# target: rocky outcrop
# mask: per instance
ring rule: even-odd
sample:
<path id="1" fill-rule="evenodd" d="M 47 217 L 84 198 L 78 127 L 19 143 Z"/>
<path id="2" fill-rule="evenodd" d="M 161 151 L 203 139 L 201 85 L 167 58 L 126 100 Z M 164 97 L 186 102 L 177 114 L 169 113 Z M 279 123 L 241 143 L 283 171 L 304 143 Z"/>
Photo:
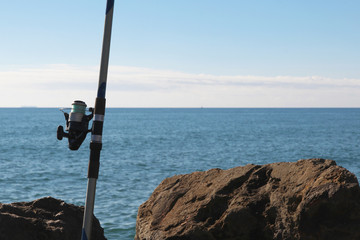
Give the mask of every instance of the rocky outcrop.
<path id="1" fill-rule="evenodd" d="M 184 175 L 180 175 L 165 179 L 155 190 L 148 200 L 139 207 L 136 226 L 136 240 L 186 240 L 212 240 L 216 239 L 227 240 L 233 239 L 246 240 L 264 240 L 268 239 L 289 240 L 319 240 L 360 239 L 360 189 L 357 179 L 354 175 L 331 160 L 317 159 L 309 159 L 290 163 L 286 162 L 263 165 L 248 165 L 227 170 L 216 169 Z"/>
<path id="2" fill-rule="evenodd" d="M 84 208 L 69 204 L 57 199 L 46 197 L 30 202 L 21 202 L 9 204 L 0 204 L 0 240 L 68 240 L 81 239 L 81 234 L 83 214 Z M 105 240 L 103 228 L 102 229 L 99 222 L 94 216 L 92 231 L 92 240 Z"/>

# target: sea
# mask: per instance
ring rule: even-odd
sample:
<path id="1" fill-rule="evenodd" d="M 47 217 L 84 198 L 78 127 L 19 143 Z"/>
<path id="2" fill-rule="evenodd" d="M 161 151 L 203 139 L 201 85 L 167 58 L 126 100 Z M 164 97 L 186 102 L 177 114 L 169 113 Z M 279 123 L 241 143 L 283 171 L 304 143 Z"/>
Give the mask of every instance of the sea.
<path id="1" fill-rule="evenodd" d="M 227 169 L 248 164 L 264 164 L 276 162 L 293 162 L 300 159 L 323 158 L 335 160 L 337 164 L 346 168 L 359 177 L 360 173 L 360 108 L 354 108 L 178 108 L 174 109 L 160 108 L 110 108 L 106 110 L 103 137 L 103 147 L 101 154 L 99 178 L 97 184 L 95 206 L 94 212 L 105 231 L 105 236 L 109 239 L 134 239 L 137 213 L 138 207 L 147 200 L 159 183 L 167 177 L 215 168 Z M 67 139 L 60 141 L 56 138 L 57 126 L 66 124 L 63 114 L 56 108 L 0 108 L 0 202 L 5 203 L 31 201 L 48 195 L 76 205 L 84 205 L 86 192 L 90 134 L 78 151 L 68 150 Z"/>

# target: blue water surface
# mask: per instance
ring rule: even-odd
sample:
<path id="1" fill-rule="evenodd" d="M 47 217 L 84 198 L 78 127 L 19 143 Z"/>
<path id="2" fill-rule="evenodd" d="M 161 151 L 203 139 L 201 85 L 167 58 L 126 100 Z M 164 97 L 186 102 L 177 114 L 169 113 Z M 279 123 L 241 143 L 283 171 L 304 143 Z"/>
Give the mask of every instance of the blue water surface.
<path id="1" fill-rule="evenodd" d="M 360 109 L 202 109 L 107 109 L 105 120 L 103 138 L 103 149 L 101 153 L 101 164 L 96 194 L 95 213 L 105 230 L 105 234 L 108 239 L 134 239 L 136 218 L 138 206 L 145 201 L 160 182 L 167 177 L 215 168 L 226 169 L 251 163 L 258 164 L 286 161 L 294 161 L 307 158 L 324 158 L 336 160 L 337 164 L 347 168 L 359 177 L 360 173 Z M 66 140 L 60 141 L 56 140 L 56 129 L 59 124 L 64 125 L 65 121 L 61 112 L 54 108 L 2 108 L 0 114 L 0 202 L 5 203 L 33 200 L 45 196 L 51 196 L 78 205 L 84 205 L 86 192 L 88 159 L 89 159 L 89 137 L 78 151 L 69 151 Z"/>

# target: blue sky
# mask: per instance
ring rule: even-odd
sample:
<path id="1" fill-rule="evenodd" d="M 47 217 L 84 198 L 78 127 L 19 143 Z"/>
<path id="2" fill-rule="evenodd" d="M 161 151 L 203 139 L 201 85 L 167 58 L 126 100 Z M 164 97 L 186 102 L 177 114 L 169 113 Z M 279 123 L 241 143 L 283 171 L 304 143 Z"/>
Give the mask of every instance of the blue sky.
<path id="1" fill-rule="evenodd" d="M 321 107 L 360 107 L 360 60 L 359 1 L 289 1 L 193 0 L 173 1 L 165 0 L 143 1 L 115 0 L 114 18 L 107 92 L 107 105 L 111 107 Z M 30 1 L 21 0 L 1 2 L 0 15 L 0 79 L 4 92 L 0 97 L 0 107 L 36 106 L 45 107 L 56 107 L 69 106 L 74 99 L 81 99 L 92 105 L 96 94 L 106 1 L 52 1 L 38 0 Z"/>

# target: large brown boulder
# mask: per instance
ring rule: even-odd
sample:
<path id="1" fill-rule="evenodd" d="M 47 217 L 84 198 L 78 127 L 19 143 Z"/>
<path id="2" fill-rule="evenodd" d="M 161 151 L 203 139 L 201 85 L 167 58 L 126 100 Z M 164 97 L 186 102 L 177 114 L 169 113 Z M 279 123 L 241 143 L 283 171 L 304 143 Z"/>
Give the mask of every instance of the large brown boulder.
<path id="1" fill-rule="evenodd" d="M 70 240 L 81 239 L 81 234 L 83 214 L 84 208 L 69 204 L 57 199 L 46 197 L 30 202 L 22 202 L 7 204 L 0 204 L 0 240 Z M 92 240 L 106 240 L 103 229 L 100 225 L 99 221 L 94 216 L 92 231 Z"/>
<path id="2" fill-rule="evenodd" d="M 148 200 L 139 207 L 136 225 L 136 240 L 186 240 L 212 240 L 216 239 L 223 240 L 237 239 L 242 240 L 264 240 L 268 239 L 291 240 L 305 239 L 310 240 L 333 240 L 347 239 L 351 240 L 360 239 L 360 189 L 356 176 L 338 165 L 333 160 L 315 159 L 292 162 L 286 162 L 263 165 L 248 165 L 227 170 L 216 169 L 184 175 L 180 175 L 165 179 L 155 190 Z"/>

